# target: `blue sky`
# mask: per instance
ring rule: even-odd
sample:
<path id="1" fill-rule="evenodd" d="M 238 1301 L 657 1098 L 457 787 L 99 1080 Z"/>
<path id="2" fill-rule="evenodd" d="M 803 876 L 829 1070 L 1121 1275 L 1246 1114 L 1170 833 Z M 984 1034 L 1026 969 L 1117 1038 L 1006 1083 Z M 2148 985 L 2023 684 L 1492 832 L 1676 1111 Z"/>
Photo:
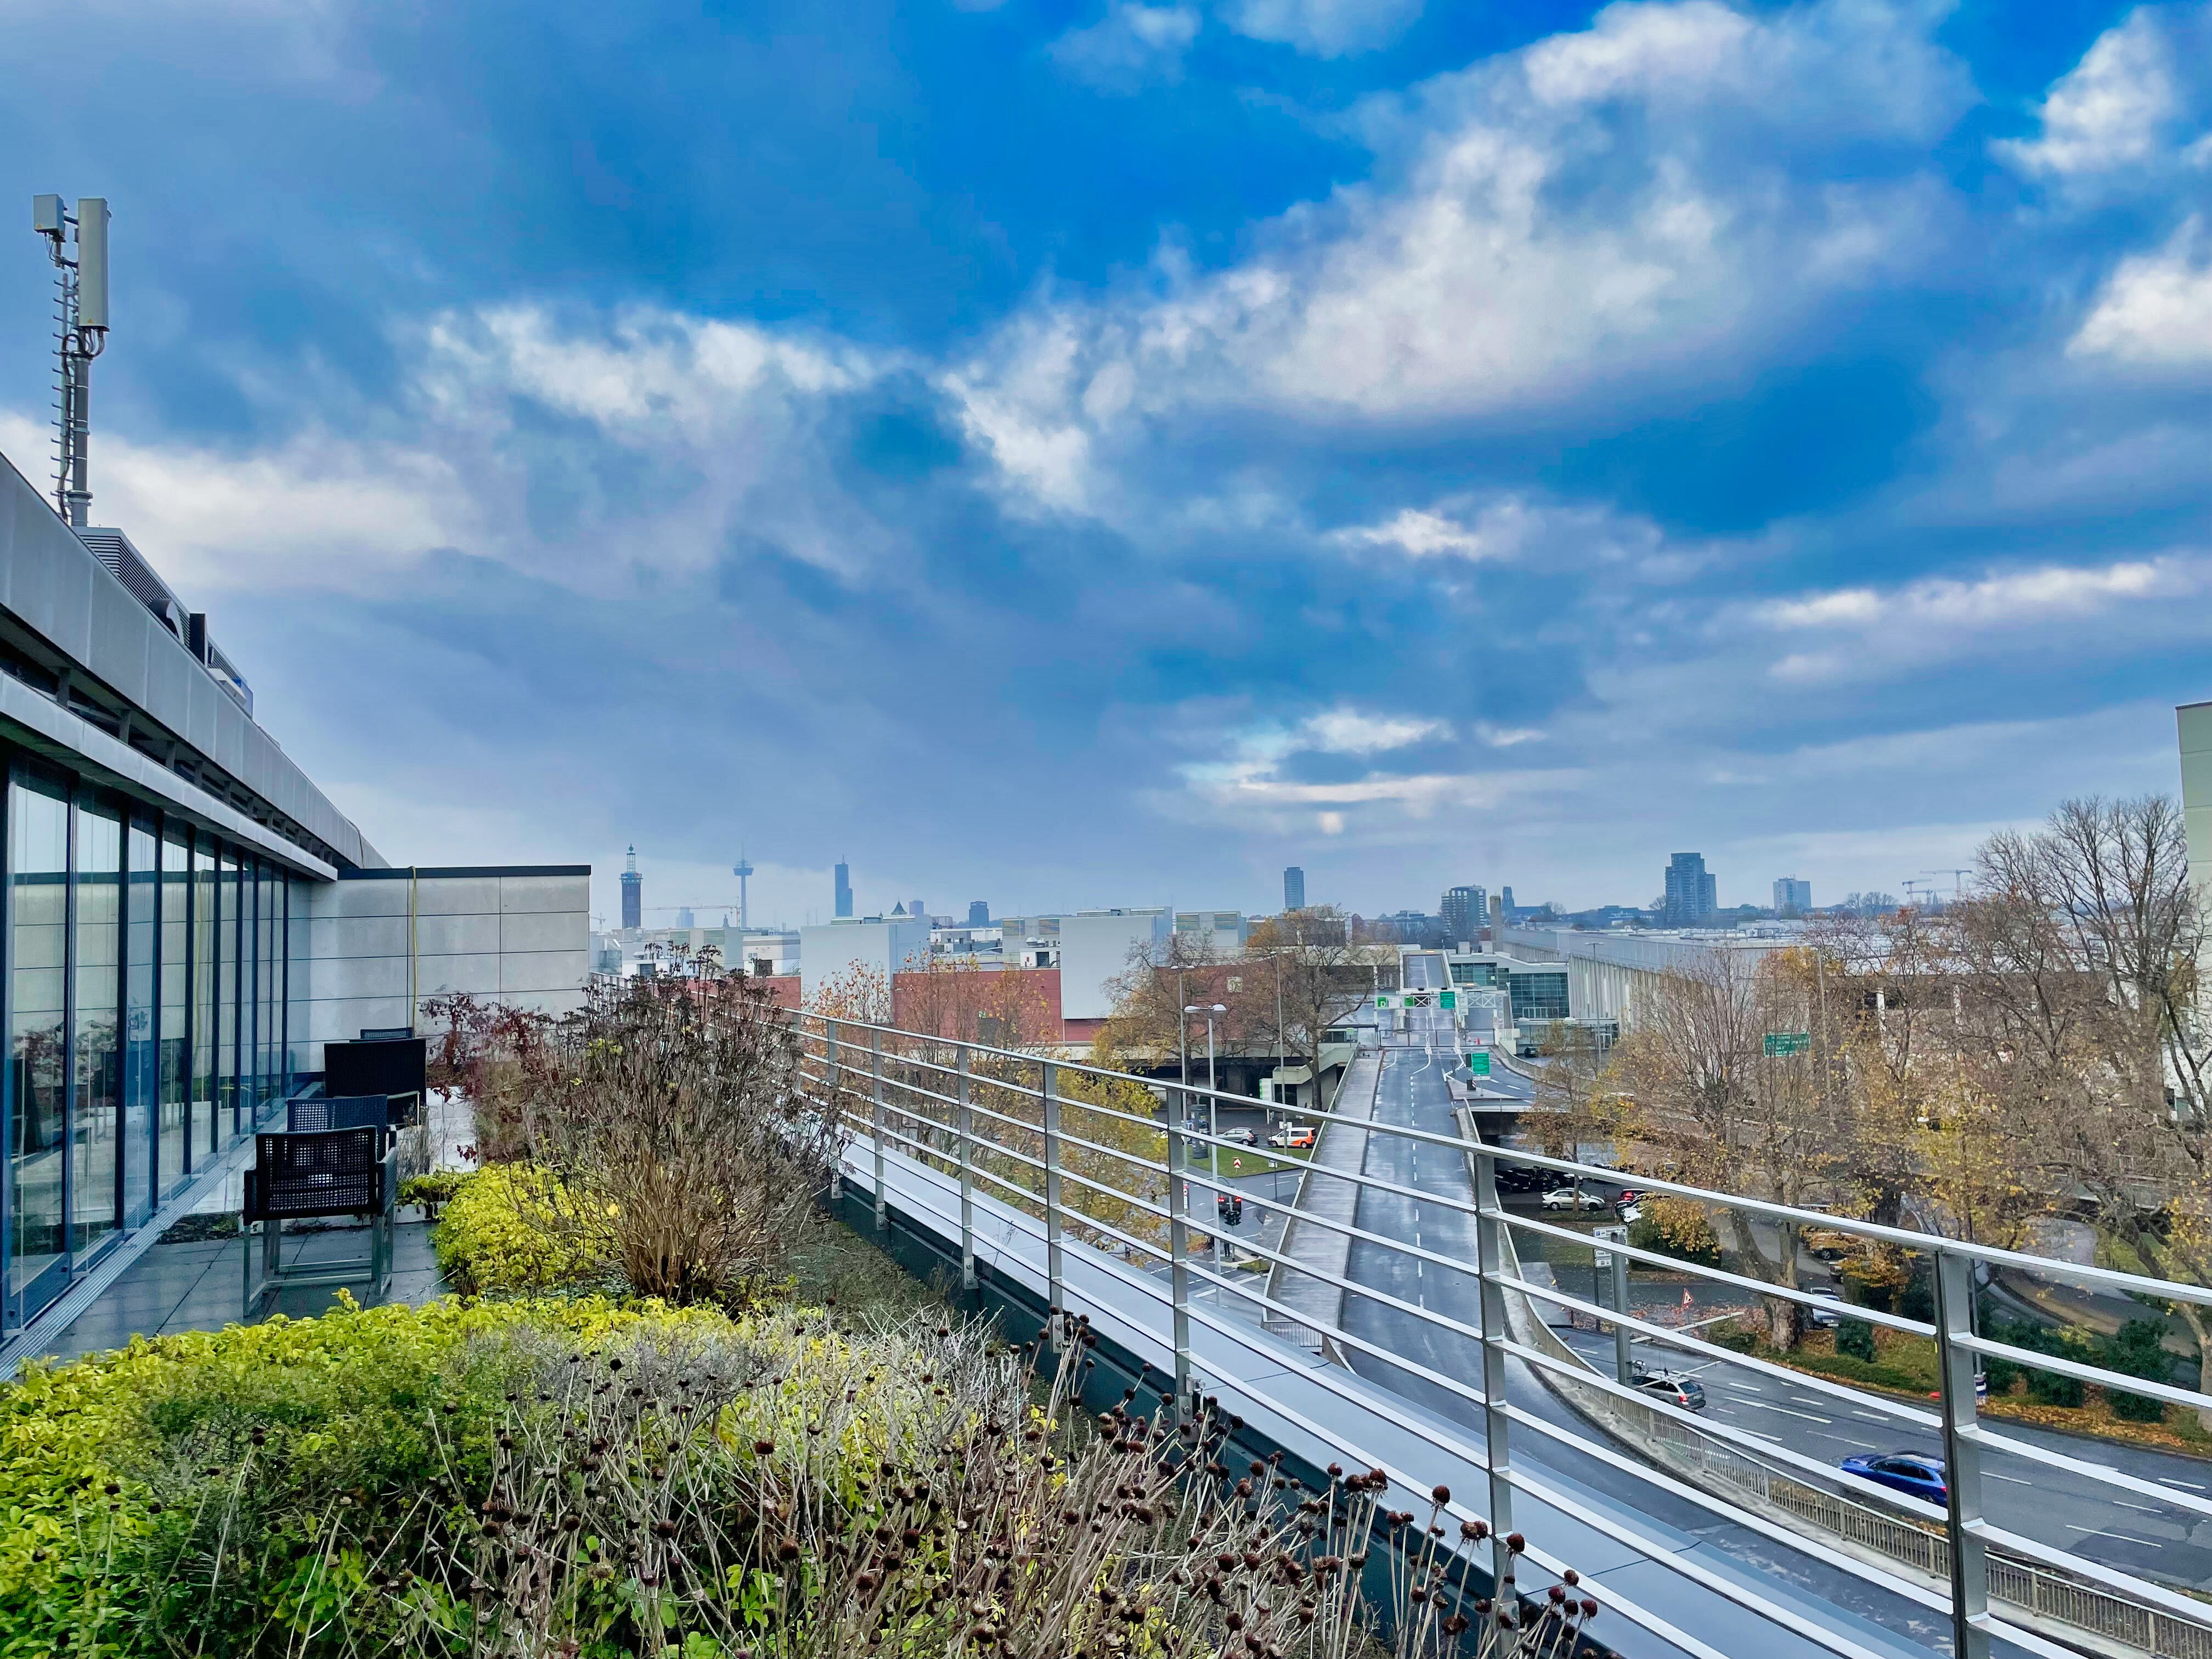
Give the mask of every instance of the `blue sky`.
<path id="1" fill-rule="evenodd" d="M 1979 836 L 2077 793 L 2174 787 L 2172 704 L 2211 696 L 2212 10 L 2201 4 L 1450 5 L 1430 0 L 1253 0 L 692 8 L 446 5 L 16 0 L 10 46 L 69 74 L 0 94 L 0 147 L 18 192 L 106 193 L 115 211 L 116 331 L 94 386 L 94 520 L 124 524 L 247 669 L 270 729 L 396 860 L 592 860 L 605 890 L 634 840 L 655 903 L 725 899 L 742 842 L 760 918 L 826 911 L 829 863 L 848 854 L 863 905 L 1275 904 L 1282 865 L 1303 864 L 1310 895 L 1376 912 L 1470 879 L 1576 904 L 1650 898 L 1668 852 L 1703 849 L 1729 903 L 1797 872 L 1825 899 L 1966 860 Z M 0 449 L 35 477 L 45 464 L 44 263 L 27 228 L 1 283 Z"/>

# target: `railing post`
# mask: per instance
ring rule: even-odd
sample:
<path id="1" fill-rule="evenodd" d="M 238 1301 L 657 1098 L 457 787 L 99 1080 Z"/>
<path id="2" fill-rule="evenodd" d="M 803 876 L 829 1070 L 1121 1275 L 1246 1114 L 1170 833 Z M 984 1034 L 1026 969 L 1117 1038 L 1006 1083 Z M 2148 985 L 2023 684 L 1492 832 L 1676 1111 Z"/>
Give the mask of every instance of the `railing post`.
<path id="1" fill-rule="evenodd" d="M 964 1042 L 958 1047 L 956 1093 L 956 1130 L 960 1188 L 961 1287 L 964 1291 L 976 1289 L 973 1222 L 972 1129 L 970 1108 L 971 1051 Z"/>
<path id="2" fill-rule="evenodd" d="M 1195 1397 L 1191 1362 L 1189 1327 L 1188 1216 L 1188 1147 L 1180 1112 L 1187 1112 L 1187 1103 L 1178 1093 L 1176 1109 L 1170 1109 L 1168 1143 L 1168 1173 L 1170 1218 L 1170 1273 L 1176 1414 L 1186 1422 L 1195 1418 Z"/>
<path id="3" fill-rule="evenodd" d="M 1477 1233 L 1480 1293 L 1486 1455 L 1492 1554 L 1493 1594 L 1503 1604 L 1510 1594 L 1505 1583 L 1514 1555 L 1504 1540 L 1512 1529 L 1508 1429 L 1508 1356 L 1503 1346 L 1508 1329 L 1504 1289 L 1504 1224 L 1496 1218 L 1500 1207 L 1496 1182 L 1496 1154 L 1477 1140 L 1475 1149 L 1475 1193 L 1478 1208 Z"/>
<path id="4" fill-rule="evenodd" d="M 1613 1310 L 1617 1316 L 1614 1323 L 1615 1354 L 1617 1381 L 1624 1386 L 1631 1384 L 1632 1376 L 1632 1334 L 1626 1321 L 1628 1311 L 1628 1258 L 1620 1250 L 1609 1251 Z"/>
<path id="5" fill-rule="evenodd" d="M 873 1187 L 874 1224 L 878 1232 L 887 1231 L 887 1211 L 884 1141 L 885 1121 L 882 1033 L 880 1029 L 871 1029 L 872 1092 L 872 1133 L 873 1143 Z"/>
<path id="6" fill-rule="evenodd" d="M 1056 1066 L 1050 1061 L 1041 1062 L 1041 1088 L 1045 1162 L 1045 1212 L 1048 1307 L 1053 1310 L 1054 1346 L 1056 1351 L 1065 1347 L 1068 1322 L 1065 1304 L 1062 1244 L 1062 1214 L 1060 1103 L 1056 1085 Z"/>
<path id="7" fill-rule="evenodd" d="M 1939 1249 L 1936 1262 L 1936 1317 L 1947 1503 L 1946 1536 L 1948 1542 L 1954 1659 L 1987 1659 L 1990 1646 L 1985 1526 L 1983 1512 L 1976 1381 L 1978 1357 L 1954 1339 L 1972 1334 L 1973 1291 L 1970 1259 Z"/>

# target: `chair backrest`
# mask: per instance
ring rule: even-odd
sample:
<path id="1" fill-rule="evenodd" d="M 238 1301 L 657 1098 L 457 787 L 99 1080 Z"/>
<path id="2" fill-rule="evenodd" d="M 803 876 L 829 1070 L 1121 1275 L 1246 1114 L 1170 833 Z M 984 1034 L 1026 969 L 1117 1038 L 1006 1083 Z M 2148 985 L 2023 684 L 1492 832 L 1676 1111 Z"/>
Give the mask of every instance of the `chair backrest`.
<path id="1" fill-rule="evenodd" d="M 389 1103 L 386 1096 L 367 1095 L 329 1097 L 296 1098 L 288 1101 L 288 1130 L 295 1133 L 368 1127 L 381 1129 L 389 1127 Z"/>
<path id="2" fill-rule="evenodd" d="M 375 1127 L 352 1127 L 310 1132 L 258 1134 L 251 1218 L 286 1218 L 357 1214 L 381 1210 L 384 1204 L 384 1131 Z"/>

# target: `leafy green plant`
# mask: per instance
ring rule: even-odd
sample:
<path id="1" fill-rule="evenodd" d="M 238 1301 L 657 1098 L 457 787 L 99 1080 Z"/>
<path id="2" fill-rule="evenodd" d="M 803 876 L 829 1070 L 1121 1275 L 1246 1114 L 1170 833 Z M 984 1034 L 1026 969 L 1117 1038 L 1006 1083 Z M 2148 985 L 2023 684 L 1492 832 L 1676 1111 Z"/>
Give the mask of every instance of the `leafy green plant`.
<path id="1" fill-rule="evenodd" d="M 448 1203 L 476 1177 L 477 1171 L 441 1170 L 404 1177 L 398 1186 L 398 1200 L 400 1205 L 422 1207 L 429 1219 L 435 1221 L 440 1208 Z"/>
<path id="2" fill-rule="evenodd" d="M 1839 1322 L 1836 1336 L 1836 1349 L 1838 1354 L 1871 1364 L 1876 1362 L 1879 1357 L 1874 1326 L 1869 1322 L 1845 1317 Z"/>
<path id="3" fill-rule="evenodd" d="M 2170 1379 L 2172 1362 L 2164 1351 L 2165 1326 L 2162 1320 L 2131 1319 L 2105 1341 L 2099 1362 L 2108 1370 L 2161 1382 Z M 2114 1416 L 2127 1422 L 2160 1422 L 2165 1419 L 2165 1402 L 2150 1396 L 2108 1388 L 2106 1399 Z"/>
<path id="4" fill-rule="evenodd" d="M 501 1164 L 486 1169 L 457 1187 L 434 1231 L 432 1244 L 441 1270 L 452 1287 L 468 1295 L 535 1293 L 570 1289 L 606 1291 L 622 1288 L 622 1278 L 604 1201 L 574 1193 L 550 1174 L 528 1164 Z"/>

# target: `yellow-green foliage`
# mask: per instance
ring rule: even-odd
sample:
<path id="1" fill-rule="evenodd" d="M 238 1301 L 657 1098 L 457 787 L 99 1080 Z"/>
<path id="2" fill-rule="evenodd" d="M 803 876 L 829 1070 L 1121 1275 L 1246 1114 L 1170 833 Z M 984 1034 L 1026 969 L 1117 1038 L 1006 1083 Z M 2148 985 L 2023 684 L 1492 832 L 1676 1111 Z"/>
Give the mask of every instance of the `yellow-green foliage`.
<path id="1" fill-rule="evenodd" d="M 470 1176 L 449 1196 L 432 1241 L 441 1269 L 454 1289 L 471 1295 L 540 1292 L 569 1287 L 608 1288 L 618 1273 L 613 1237 L 594 1200 L 566 1189 L 553 1176 L 528 1164 L 498 1164 Z"/>
<path id="2" fill-rule="evenodd" d="M 720 1313 L 586 1297 L 484 1304 L 446 1298 L 419 1310 L 400 1305 L 360 1310 L 349 1304 L 323 1317 L 134 1340 L 126 1349 L 60 1366 L 33 1363 L 0 1397 L 0 1656 L 135 1651 L 129 1630 L 149 1612 L 110 1600 L 117 1562 L 163 1525 L 156 1489 L 171 1492 L 201 1478 L 252 1484 L 264 1507 L 306 1515 L 340 1501 L 359 1504 L 412 1496 L 427 1472 L 428 1413 L 446 1407 L 471 1420 L 495 1413 L 501 1385 L 495 1365 L 469 1362 L 488 1339 L 531 1328 L 593 1347 L 611 1337 L 661 1327 L 734 1331 Z"/>

